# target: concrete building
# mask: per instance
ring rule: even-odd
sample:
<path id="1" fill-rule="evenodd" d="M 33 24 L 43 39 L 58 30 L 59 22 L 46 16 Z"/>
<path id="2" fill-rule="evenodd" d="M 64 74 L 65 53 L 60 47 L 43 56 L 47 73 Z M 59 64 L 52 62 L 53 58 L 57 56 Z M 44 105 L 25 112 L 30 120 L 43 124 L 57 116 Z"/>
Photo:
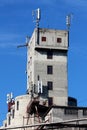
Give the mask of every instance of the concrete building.
<path id="1" fill-rule="evenodd" d="M 48 105 L 54 105 L 52 104 L 59 105 L 63 105 L 67 106 L 67 100 L 68 96 L 67 92 L 68 88 L 67 77 L 67 60 L 68 42 L 68 32 L 66 31 L 47 29 L 39 29 L 39 33 L 38 34 L 38 29 L 35 29 L 33 34 L 28 44 L 28 51 L 27 58 L 28 56 L 27 63 L 27 90 L 29 93 L 30 94 L 32 90 L 33 92 L 34 93 L 39 94 L 40 92 L 40 96 L 48 101 Z M 40 85 L 40 86 L 38 85 L 39 83 Z"/>
<path id="2" fill-rule="evenodd" d="M 87 108 L 85 107 L 77 107 L 77 100 L 71 97 L 68 97 L 68 78 L 67 80 L 68 68 L 67 54 L 68 50 L 68 31 L 64 30 L 44 29 L 42 29 L 36 28 L 33 33 L 29 41 L 27 48 L 27 93 L 24 95 L 19 96 L 14 99 L 14 101 L 11 97 L 8 103 L 8 111 L 6 120 L 3 122 L 3 126 L 0 129 L 4 130 L 5 129 L 24 129 L 28 130 L 35 129 L 33 130 L 51 129 L 78 130 L 76 129 L 83 130 L 87 130 Z"/>
<path id="3" fill-rule="evenodd" d="M 3 121 L 3 126 L 1 128 L 7 127 L 11 126 L 10 127 L 23 125 L 24 121 L 24 117 L 28 116 L 26 115 L 27 105 L 29 101 L 30 98 L 29 95 L 23 95 L 16 97 L 14 101 L 14 104 L 12 98 L 9 103 L 8 101 L 8 112 L 6 118 L 7 119 Z"/>

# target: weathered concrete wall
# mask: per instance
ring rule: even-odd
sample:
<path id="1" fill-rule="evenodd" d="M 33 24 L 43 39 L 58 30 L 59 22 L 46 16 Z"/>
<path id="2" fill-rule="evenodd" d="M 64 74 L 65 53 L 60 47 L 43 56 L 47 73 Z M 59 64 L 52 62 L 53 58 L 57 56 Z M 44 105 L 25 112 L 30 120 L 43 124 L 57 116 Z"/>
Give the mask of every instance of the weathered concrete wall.
<path id="1" fill-rule="evenodd" d="M 53 104 L 60 105 L 67 105 L 67 91 L 68 87 L 67 78 L 67 59 L 68 41 L 68 35 L 67 31 L 58 30 L 44 29 L 40 29 L 39 32 L 39 46 L 37 43 L 37 30 L 35 29 L 33 34 L 30 40 L 28 48 L 28 54 L 27 71 L 27 83 L 29 87 L 29 93 L 31 90 L 33 85 L 34 87 L 34 84 L 37 88 L 38 80 L 38 76 L 39 76 L 44 88 L 44 98 L 52 97 L 53 99 Z M 49 49 L 53 51 L 53 54 L 52 59 L 48 59 L 47 56 L 47 52 Z M 53 82 L 53 90 L 49 90 L 48 92 L 47 83 L 49 81 Z M 47 74 L 47 66 L 48 66 L 51 65 L 53 69 L 53 74 Z M 57 42 L 57 38 L 60 38 L 61 40 L 61 42 L 59 43 Z M 42 41 L 42 37 L 46 37 L 46 41 Z M 61 48 L 61 52 L 60 50 Z"/>
<path id="2" fill-rule="evenodd" d="M 23 125 L 24 123 L 24 118 L 22 117 L 27 117 L 27 112 L 26 114 L 27 108 L 27 106 L 30 100 L 30 95 L 23 95 L 16 97 L 15 102 L 14 108 L 13 105 L 11 111 L 12 112 L 7 113 L 7 127 L 10 126 L 14 126 Z M 14 117 L 13 117 L 12 113 L 13 115 L 12 111 L 14 110 Z M 27 121 L 27 119 L 25 123 L 26 125 Z M 5 120 L 5 122 L 4 125 L 6 122 Z"/>

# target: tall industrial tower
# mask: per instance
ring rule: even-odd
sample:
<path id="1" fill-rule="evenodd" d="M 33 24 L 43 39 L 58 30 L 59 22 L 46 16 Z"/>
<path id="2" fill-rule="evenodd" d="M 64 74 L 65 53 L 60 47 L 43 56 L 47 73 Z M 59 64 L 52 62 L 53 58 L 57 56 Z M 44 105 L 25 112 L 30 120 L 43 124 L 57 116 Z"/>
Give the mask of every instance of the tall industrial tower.
<path id="1" fill-rule="evenodd" d="M 33 97 L 37 95 L 42 99 L 47 101 L 48 106 L 51 105 L 62 105 L 67 106 L 68 100 L 68 96 L 67 89 L 68 91 L 67 73 L 67 61 L 68 43 L 68 31 L 66 30 L 60 30 L 48 29 L 40 28 L 37 26 L 32 35 L 28 44 L 27 59 L 27 92 Z M 37 17 L 37 22 L 39 22 L 40 17 L 39 12 L 40 14 L 40 10 L 38 8 Z"/>

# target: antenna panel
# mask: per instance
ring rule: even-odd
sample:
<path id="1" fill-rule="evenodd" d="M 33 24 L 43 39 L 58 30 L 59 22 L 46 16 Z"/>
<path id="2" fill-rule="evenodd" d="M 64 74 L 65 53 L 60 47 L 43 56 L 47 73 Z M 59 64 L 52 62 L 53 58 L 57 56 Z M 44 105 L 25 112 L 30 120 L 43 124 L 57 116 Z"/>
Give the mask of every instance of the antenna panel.
<path id="1" fill-rule="evenodd" d="M 38 7 L 37 12 L 37 19 L 40 20 L 40 13 L 41 15 L 40 10 Z"/>
<path id="2" fill-rule="evenodd" d="M 66 25 L 69 26 L 70 26 L 70 15 L 66 16 Z"/>
<path id="3" fill-rule="evenodd" d="M 43 93 L 42 82 L 43 81 L 38 81 L 38 93 Z"/>
<path id="4" fill-rule="evenodd" d="M 33 22 L 36 22 L 36 28 L 39 28 L 39 24 L 41 16 L 41 12 L 39 7 L 38 9 L 37 9 L 33 11 L 32 12 L 33 18 Z"/>

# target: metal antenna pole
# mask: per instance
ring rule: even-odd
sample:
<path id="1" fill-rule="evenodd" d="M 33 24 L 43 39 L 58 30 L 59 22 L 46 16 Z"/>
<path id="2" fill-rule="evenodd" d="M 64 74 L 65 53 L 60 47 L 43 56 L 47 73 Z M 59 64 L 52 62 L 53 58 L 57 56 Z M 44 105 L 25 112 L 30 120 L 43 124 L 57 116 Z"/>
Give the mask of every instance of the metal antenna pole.
<path id="1" fill-rule="evenodd" d="M 69 31 L 70 30 L 71 20 L 71 14 L 70 14 L 66 16 L 66 20 L 67 30 Z"/>
<path id="2" fill-rule="evenodd" d="M 39 7 L 37 10 L 36 8 L 36 10 L 32 12 L 33 18 L 34 19 L 35 19 L 34 22 L 36 22 L 37 34 L 37 43 L 39 46 L 39 24 L 41 16 L 41 11 Z M 35 15 L 35 18 L 34 17 Z"/>
<path id="3" fill-rule="evenodd" d="M 71 23 L 71 18 L 72 14 L 68 14 L 66 17 L 66 23 L 68 34 L 68 48 L 69 46 L 69 34 Z"/>

